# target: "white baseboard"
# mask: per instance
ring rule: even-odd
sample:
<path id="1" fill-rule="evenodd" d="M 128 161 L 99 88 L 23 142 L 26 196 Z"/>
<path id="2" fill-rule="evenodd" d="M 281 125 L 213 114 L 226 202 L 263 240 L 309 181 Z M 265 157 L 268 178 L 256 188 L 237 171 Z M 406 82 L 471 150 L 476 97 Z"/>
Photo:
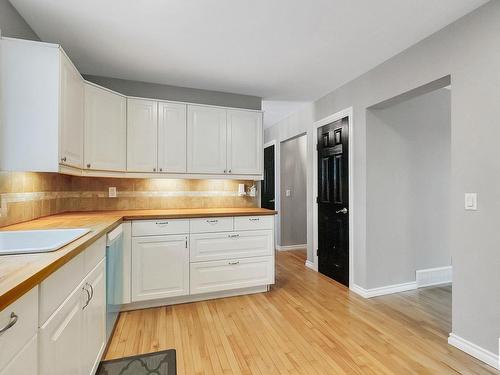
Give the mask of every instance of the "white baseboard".
<path id="1" fill-rule="evenodd" d="M 423 287 L 434 286 L 443 284 L 447 284 L 452 282 L 452 266 L 447 266 L 443 267 L 432 268 L 419 270 L 416 271 L 416 281 L 419 288 Z"/>
<path id="2" fill-rule="evenodd" d="M 361 286 L 354 284 L 350 287 L 351 290 L 364 298 L 369 298 L 396 293 L 417 289 L 417 284 L 414 280 L 413 282 L 404 283 L 391 285 L 382 287 L 367 289 L 361 287 Z"/>
<path id="3" fill-rule="evenodd" d="M 306 260 L 305 265 L 307 267 L 315 271 L 316 271 L 316 269 L 313 262 L 312 262 L 308 260 Z"/>
<path id="4" fill-rule="evenodd" d="M 461 337 L 454 334 L 455 333 L 450 333 L 448 340 L 448 343 L 453 346 L 478 359 L 483 362 L 496 369 L 500 369 L 499 356 Z"/>
<path id="5" fill-rule="evenodd" d="M 307 248 L 307 244 L 300 244 L 298 245 L 290 245 L 284 246 L 276 245 L 276 249 L 279 251 L 283 251 L 298 250 L 306 249 Z"/>

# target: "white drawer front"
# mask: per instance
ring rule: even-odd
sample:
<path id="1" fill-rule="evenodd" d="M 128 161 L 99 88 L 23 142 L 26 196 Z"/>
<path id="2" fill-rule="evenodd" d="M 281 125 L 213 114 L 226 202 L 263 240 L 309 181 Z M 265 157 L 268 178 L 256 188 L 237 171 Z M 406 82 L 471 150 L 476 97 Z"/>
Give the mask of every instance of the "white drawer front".
<path id="1" fill-rule="evenodd" d="M 34 375 L 38 374 L 38 339 L 36 334 L 17 355 L 12 360 L 4 369 L 0 368 L 0 375 Z"/>
<path id="2" fill-rule="evenodd" d="M 102 236 L 95 242 L 88 247 L 84 252 L 85 275 L 92 271 L 99 262 L 105 257 L 106 245 L 106 236 Z"/>
<path id="3" fill-rule="evenodd" d="M 0 369 L 3 369 L 22 349 L 37 333 L 38 321 L 38 287 L 35 287 L 23 296 L 0 312 L 0 329 L 6 328 L 9 325 L 11 325 L 4 333 L 0 334 Z"/>
<path id="4" fill-rule="evenodd" d="M 219 233 L 193 234 L 190 237 L 190 262 L 196 262 L 214 260 L 219 260 L 260 256 L 273 255 L 273 236 L 271 230 L 262 230 L 260 231 L 247 231 Z"/>
<path id="5" fill-rule="evenodd" d="M 252 216 L 234 217 L 234 231 L 243 230 L 254 230 L 269 229 L 273 229 L 274 223 L 274 215 L 270 215 L 266 216 Z"/>
<path id="6" fill-rule="evenodd" d="M 258 257 L 256 258 L 246 258 L 234 260 L 219 261 L 191 263 L 190 268 L 190 294 L 197 294 L 237 289 L 265 285 L 274 283 L 273 257 Z"/>
<path id="7" fill-rule="evenodd" d="M 190 232 L 193 233 L 223 232 L 233 231 L 233 217 L 224 217 L 220 218 L 210 218 L 190 219 Z"/>
<path id="8" fill-rule="evenodd" d="M 39 326 L 43 325 L 51 315 L 81 282 L 85 276 L 85 251 L 78 255 L 51 275 L 40 284 L 40 301 Z"/>
<path id="9" fill-rule="evenodd" d="M 132 236 L 144 236 L 157 235 L 180 234 L 184 234 L 189 233 L 189 220 L 182 220 L 176 219 L 172 220 L 166 219 L 160 219 L 158 220 L 143 220 L 133 221 L 132 226 Z"/>

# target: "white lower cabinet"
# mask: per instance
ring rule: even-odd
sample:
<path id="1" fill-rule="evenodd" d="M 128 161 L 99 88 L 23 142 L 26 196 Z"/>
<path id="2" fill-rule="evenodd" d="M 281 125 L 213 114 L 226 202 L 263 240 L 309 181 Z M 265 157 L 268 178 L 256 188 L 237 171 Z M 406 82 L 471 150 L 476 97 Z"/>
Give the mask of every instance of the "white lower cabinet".
<path id="1" fill-rule="evenodd" d="M 134 237 L 132 243 L 132 302 L 187 295 L 189 292 L 189 260 L 188 239 L 188 235 L 168 235 L 164 236 L 156 236 Z"/>
<path id="2" fill-rule="evenodd" d="M 102 259 L 86 276 L 64 301 L 39 329 L 39 375 L 85 375 L 94 374 L 105 346 L 105 319 L 106 307 L 105 292 L 106 288 L 105 269 L 105 259 Z M 69 282 L 75 276 L 67 275 L 68 280 L 60 282 Z"/>
<path id="3" fill-rule="evenodd" d="M 34 336 L 26 345 L 4 368 L 0 370 L 0 375 L 34 375 L 38 374 L 38 355 L 37 336 Z"/>
<path id="4" fill-rule="evenodd" d="M 245 288 L 266 285 L 274 283 L 274 273 L 272 257 L 257 257 L 251 258 L 191 263 L 190 270 L 190 294 L 196 294 L 205 293 Z"/>

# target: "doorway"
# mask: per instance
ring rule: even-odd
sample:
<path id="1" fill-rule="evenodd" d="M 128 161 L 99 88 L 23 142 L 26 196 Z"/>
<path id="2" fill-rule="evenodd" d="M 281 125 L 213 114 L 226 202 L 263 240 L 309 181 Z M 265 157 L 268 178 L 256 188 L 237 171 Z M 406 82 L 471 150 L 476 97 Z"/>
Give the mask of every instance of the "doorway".
<path id="1" fill-rule="evenodd" d="M 317 251 L 319 272 L 349 287 L 349 172 L 349 117 L 345 117 L 317 129 L 317 139 L 318 193 L 317 197 L 318 215 L 318 246 Z"/>
<path id="2" fill-rule="evenodd" d="M 261 207 L 268 209 L 275 210 L 275 145 L 273 144 L 264 148 L 264 178 L 262 182 L 261 199 Z"/>

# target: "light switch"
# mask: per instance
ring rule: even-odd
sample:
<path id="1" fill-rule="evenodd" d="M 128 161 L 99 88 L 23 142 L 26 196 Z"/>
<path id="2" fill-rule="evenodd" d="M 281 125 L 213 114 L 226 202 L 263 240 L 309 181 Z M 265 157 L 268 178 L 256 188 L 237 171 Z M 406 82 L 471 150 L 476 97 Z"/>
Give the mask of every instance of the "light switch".
<path id="1" fill-rule="evenodd" d="M 109 187 L 109 192 L 108 196 L 111 198 L 116 198 L 117 196 L 117 191 L 116 187 Z"/>
<path id="2" fill-rule="evenodd" d="M 477 193 L 465 193 L 465 210 L 477 210 Z"/>
<path id="3" fill-rule="evenodd" d="M 291 195 L 291 190 L 290 189 L 286 189 L 286 193 L 285 191 L 286 197 L 290 197 Z"/>

